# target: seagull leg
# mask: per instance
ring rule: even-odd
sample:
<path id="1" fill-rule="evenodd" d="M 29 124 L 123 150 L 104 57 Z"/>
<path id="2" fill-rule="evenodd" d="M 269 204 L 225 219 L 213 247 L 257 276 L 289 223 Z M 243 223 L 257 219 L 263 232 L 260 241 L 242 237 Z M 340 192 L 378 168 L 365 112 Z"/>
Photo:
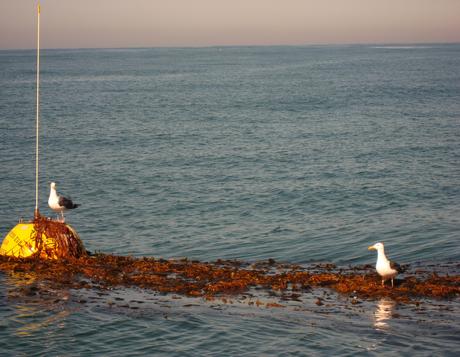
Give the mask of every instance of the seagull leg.
<path id="1" fill-rule="evenodd" d="M 382 288 L 384 285 L 384 280 L 382 278 Z"/>
<path id="2" fill-rule="evenodd" d="M 62 210 L 61 212 L 61 222 L 64 223 L 65 221 L 64 215 Z"/>
<path id="3" fill-rule="evenodd" d="M 392 289 L 394 286 L 393 281 L 393 277 L 391 280 Z"/>

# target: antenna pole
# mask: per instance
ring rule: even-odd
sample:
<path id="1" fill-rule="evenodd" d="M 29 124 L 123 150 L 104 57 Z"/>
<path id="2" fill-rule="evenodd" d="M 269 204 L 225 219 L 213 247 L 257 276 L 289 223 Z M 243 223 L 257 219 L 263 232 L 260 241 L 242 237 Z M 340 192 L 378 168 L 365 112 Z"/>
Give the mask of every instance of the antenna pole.
<path id="1" fill-rule="evenodd" d="M 35 205 L 34 218 L 39 218 L 38 201 L 39 171 L 39 115 L 40 105 L 39 101 L 40 97 L 39 96 L 40 62 L 40 2 L 38 2 L 37 9 L 37 52 L 36 71 L 37 75 L 36 82 L 36 160 L 35 191 Z"/>

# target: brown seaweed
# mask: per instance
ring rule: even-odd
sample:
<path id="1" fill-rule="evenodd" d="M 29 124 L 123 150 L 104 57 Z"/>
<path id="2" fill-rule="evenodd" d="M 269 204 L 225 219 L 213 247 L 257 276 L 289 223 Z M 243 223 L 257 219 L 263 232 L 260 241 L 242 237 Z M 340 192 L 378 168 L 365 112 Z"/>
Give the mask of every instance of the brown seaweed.
<path id="1" fill-rule="evenodd" d="M 428 298 L 447 299 L 457 297 L 460 292 L 460 275 L 441 275 L 435 272 L 428 274 L 416 272 L 405 274 L 403 278 L 397 280 L 394 289 L 389 285 L 381 286 L 381 281 L 372 268 L 368 266 L 340 268 L 327 264 L 304 267 L 297 265 L 276 263 L 272 260 L 250 264 L 237 261 L 226 261 L 206 262 L 183 260 L 167 260 L 144 257 L 140 258 L 102 254 L 90 256 L 83 254 L 78 258 L 65 258 L 56 260 L 42 259 L 22 259 L 0 256 L 0 271 L 7 273 L 25 272 L 34 274 L 36 279 L 43 279 L 65 287 L 76 288 L 90 288 L 137 287 L 166 294 L 201 297 L 211 300 L 217 297 L 240 296 L 247 293 L 252 289 L 262 289 L 273 295 L 281 296 L 281 300 L 298 300 L 300 296 L 316 288 L 327 288 L 339 293 L 364 299 L 376 299 L 387 297 L 400 302 L 409 302 L 415 299 Z"/>
<path id="2" fill-rule="evenodd" d="M 75 231 L 73 231 L 71 227 L 62 222 L 53 220 L 49 218 L 42 216 L 37 212 L 32 222 L 34 226 L 34 229 L 32 239 L 35 243 L 35 257 L 56 259 L 73 257 L 76 258 L 80 257 L 86 254 L 86 252 L 81 241 Z"/>

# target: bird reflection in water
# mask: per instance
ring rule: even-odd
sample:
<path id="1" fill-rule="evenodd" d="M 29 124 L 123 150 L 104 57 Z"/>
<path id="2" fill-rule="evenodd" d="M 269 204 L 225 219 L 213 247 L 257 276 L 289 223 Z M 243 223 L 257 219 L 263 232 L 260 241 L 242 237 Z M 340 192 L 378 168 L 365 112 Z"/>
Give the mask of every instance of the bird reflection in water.
<path id="1" fill-rule="evenodd" d="M 374 327 L 379 330 L 384 330 L 389 328 L 388 321 L 391 319 L 395 305 L 395 302 L 390 299 L 384 298 L 379 300 L 376 306 L 376 309 L 374 313 Z"/>

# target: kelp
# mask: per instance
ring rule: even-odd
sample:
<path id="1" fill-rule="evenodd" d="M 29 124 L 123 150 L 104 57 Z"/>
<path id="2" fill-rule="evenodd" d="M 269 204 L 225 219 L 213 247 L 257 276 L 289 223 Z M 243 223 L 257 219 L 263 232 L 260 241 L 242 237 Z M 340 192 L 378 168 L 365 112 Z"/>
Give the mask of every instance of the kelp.
<path id="1" fill-rule="evenodd" d="M 51 219 L 37 214 L 32 222 L 34 227 L 31 238 L 34 243 L 35 241 L 35 257 L 56 259 L 69 258 L 78 258 L 86 255 L 86 251 L 80 239 L 75 231 L 69 226 L 62 222 Z"/>
<path id="2" fill-rule="evenodd" d="M 402 302 L 409 302 L 421 298 L 430 298 L 447 299 L 457 297 L 460 292 L 460 275 L 439 274 L 434 271 L 409 273 L 397 279 L 393 288 L 388 284 L 381 286 L 381 281 L 371 266 L 359 266 L 344 268 L 339 268 L 332 264 L 322 264 L 304 267 L 295 264 L 277 263 L 273 260 L 250 263 L 232 260 L 211 262 L 191 261 L 187 259 L 169 260 L 145 257 L 141 258 L 103 254 L 87 255 L 79 251 L 79 257 L 67 257 L 55 260 L 30 258 L 22 259 L 0 256 L 0 271 L 33 273 L 36 279 L 44 279 L 66 287 L 78 289 L 85 288 L 98 288 L 109 289 L 117 287 L 137 287 L 161 293 L 205 298 L 211 300 L 217 297 L 236 296 L 249 293 L 254 290 L 263 290 L 272 295 L 279 296 L 281 300 L 298 300 L 302 294 L 308 294 L 312 289 L 321 288 L 330 289 L 344 295 L 358 297 L 364 299 L 378 299 L 386 297 Z M 53 226 L 44 226 L 49 231 Z"/>

